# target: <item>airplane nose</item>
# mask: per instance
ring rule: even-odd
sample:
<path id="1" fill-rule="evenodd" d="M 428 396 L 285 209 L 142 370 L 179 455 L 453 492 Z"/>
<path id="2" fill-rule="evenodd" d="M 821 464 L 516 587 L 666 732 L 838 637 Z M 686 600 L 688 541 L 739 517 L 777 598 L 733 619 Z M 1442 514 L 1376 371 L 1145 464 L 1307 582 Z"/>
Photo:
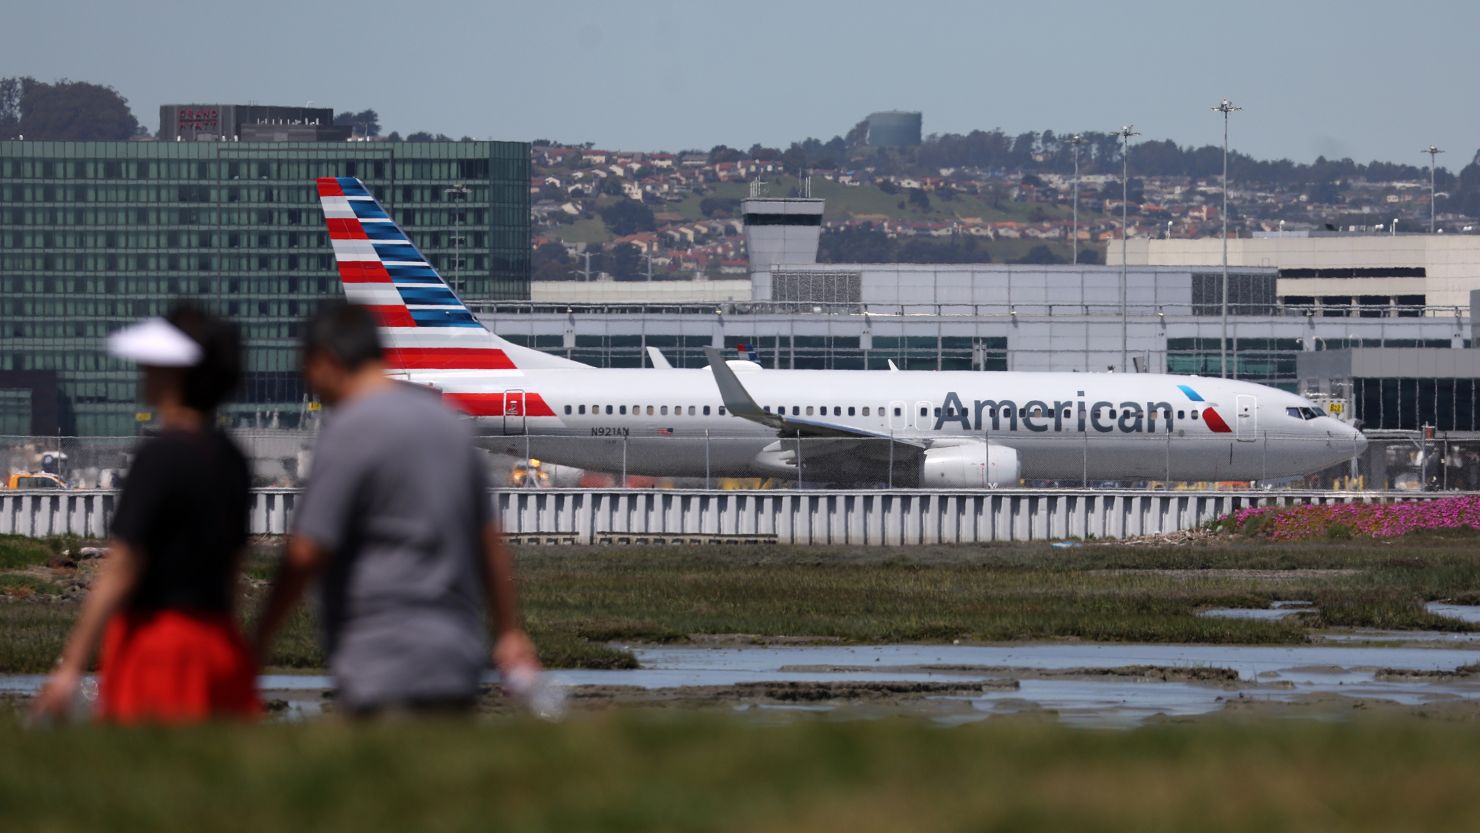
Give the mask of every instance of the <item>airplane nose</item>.
<path id="1" fill-rule="evenodd" d="M 1355 455 L 1360 455 L 1365 452 L 1368 446 L 1368 440 L 1362 432 L 1353 427 L 1353 442 L 1355 451 Z"/>

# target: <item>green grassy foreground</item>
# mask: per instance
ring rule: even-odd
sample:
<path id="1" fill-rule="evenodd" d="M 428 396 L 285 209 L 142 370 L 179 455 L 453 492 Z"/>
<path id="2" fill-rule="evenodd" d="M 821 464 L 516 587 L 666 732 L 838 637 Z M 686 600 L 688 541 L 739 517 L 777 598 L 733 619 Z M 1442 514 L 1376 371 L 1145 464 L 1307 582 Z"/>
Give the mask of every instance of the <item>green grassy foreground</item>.
<path id="1" fill-rule="evenodd" d="M 806 719 L 771 725 L 709 717 L 623 714 L 551 726 L 520 722 L 220 727 L 184 731 L 83 729 L 28 733 L 0 724 L 0 801 L 6 829 L 55 831 L 342 831 L 818 831 L 1210 831 L 1470 831 L 1480 826 L 1474 787 L 1480 780 L 1480 728 L 1466 724 L 1356 722 L 1352 724 L 1210 722 L 1118 732 L 1092 732 L 1013 722 L 943 728 L 902 720 L 832 722 Z"/>
<path id="2" fill-rule="evenodd" d="M 861 642 L 1007 641 L 1070 638 L 1100 641 L 1262 643 L 1300 643 L 1316 628 L 1345 627 L 1465 631 L 1468 625 L 1426 613 L 1425 600 L 1480 598 L 1480 537 L 1471 532 L 1413 536 L 1394 542 L 1356 541 L 1289 543 L 1238 540 L 1186 546 L 1093 545 L 1060 551 L 1041 545 L 867 549 L 714 546 L 685 548 L 523 548 L 518 555 L 527 622 L 548 664 L 558 667 L 622 667 L 632 658 L 607 643 L 628 641 L 669 642 L 705 635 L 814 638 Z M 62 582 L 69 573 L 25 566 L 52 551 L 43 545 L 9 543 L 32 555 L 9 555 L 0 539 L 0 595 L 0 673 L 45 670 L 57 654 L 76 611 L 75 602 L 38 600 L 35 585 Z M 288 629 L 270 661 L 277 667 L 321 667 L 312 615 L 304 610 Z M 1208 607 L 1264 607 L 1274 600 L 1315 601 L 1318 612 L 1277 622 L 1199 618 L 1195 612 Z M 271 549 L 256 553 L 247 574 L 260 579 L 271 574 Z"/>

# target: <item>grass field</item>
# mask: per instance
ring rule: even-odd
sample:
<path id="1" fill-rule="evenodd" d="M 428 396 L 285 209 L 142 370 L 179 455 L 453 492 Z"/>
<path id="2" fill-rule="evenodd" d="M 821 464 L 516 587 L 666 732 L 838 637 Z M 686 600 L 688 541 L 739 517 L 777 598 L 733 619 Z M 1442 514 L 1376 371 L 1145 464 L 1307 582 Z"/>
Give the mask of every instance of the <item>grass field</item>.
<path id="1" fill-rule="evenodd" d="M 629 667 L 633 658 L 609 642 L 681 642 L 699 634 L 813 638 L 863 643 L 1075 639 L 1106 641 L 1201 643 L 1291 643 L 1304 641 L 1312 630 L 1337 626 L 1462 631 L 1469 626 L 1425 612 L 1425 600 L 1480 598 L 1480 535 L 1454 533 L 1406 538 L 1395 542 L 1349 541 L 1294 544 L 1246 541 L 1187 546 L 1092 545 L 1061 551 L 1042 545 L 916 548 L 906 550 L 757 547 L 637 548 L 523 548 L 518 555 L 527 622 L 547 663 L 556 667 Z M 0 573 L 0 673 L 33 672 L 49 668 L 76 613 L 76 602 L 39 598 L 34 585 L 59 585 L 70 572 L 34 567 L 49 557 L 50 547 L 26 544 L 29 559 L 9 555 L 0 540 L 0 557 L 14 560 L 11 571 Z M 305 610 L 292 623 L 271 658 L 276 667 L 321 668 L 312 614 Z M 1263 607 L 1276 600 L 1313 600 L 1318 612 L 1282 621 L 1206 619 L 1195 614 L 1207 607 Z M 270 574 L 271 548 L 255 555 L 248 575 L 259 580 Z"/>
<path id="2" fill-rule="evenodd" d="M 1480 783 L 1480 729 L 1471 724 L 1361 721 L 1346 723 L 1210 721 L 1121 732 L 1093 732 L 1011 721 L 946 729 L 906 720 L 836 722 L 807 718 L 757 721 L 629 712 L 546 726 L 516 719 L 468 724 L 407 723 L 358 726 L 333 723 L 163 731 L 80 729 L 25 733 L 0 720 L 0 799 L 5 829 L 33 831 L 317 831 L 706 831 L 1082 831 L 1258 831 L 1471 831 L 1480 827 L 1474 784 Z"/>
<path id="3" fill-rule="evenodd" d="M 1031 713 L 950 728 L 907 717 L 850 718 L 722 707 L 640 706 L 579 711 L 562 724 L 541 724 L 500 710 L 471 723 L 403 722 L 356 725 L 335 721 L 165 731 L 87 727 L 23 730 L 13 714 L 23 700 L 0 700 L 0 830 L 78 831 L 482 831 L 983 831 L 1466 831 L 1479 829 L 1480 712 L 1446 703 L 1401 710 L 1332 702 L 1284 713 L 1230 706 L 1217 717 L 1166 720 L 1133 731 L 1076 731 Z M 638 548 L 523 548 L 518 557 L 529 625 L 550 665 L 599 667 L 631 662 L 608 641 L 680 641 L 707 634 L 828 638 L 859 642 L 1049 639 L 1284 643 L 1335 626 L 1463 629 L 1422 610 L 1424 600 L 1480 600 L 1480 535 L 1451 533 L 1380 542 L 1282 544 L 1242 540 L 1191 546 L 1089 545 L 1062 551 L 1038 545 L 855 550 L 764 547 Z M 75 583 L 73 570 L 46 568 L 59 545 L 0 538 L 0 672 L 40 671 L 55 655 L 77 605 L 45 590 Z M 1283 622 L 1202 619 L 1195 612 L 1209 606 L 1261 606 L 1279 599 L 1311 599 L 1319 612 Z M 302 612 L 272 658 L 281 667 L 320 665 L 311 613 Z M 254 596 L 271 569 L 273 549 L 257 550 L 247 571 Z"/>

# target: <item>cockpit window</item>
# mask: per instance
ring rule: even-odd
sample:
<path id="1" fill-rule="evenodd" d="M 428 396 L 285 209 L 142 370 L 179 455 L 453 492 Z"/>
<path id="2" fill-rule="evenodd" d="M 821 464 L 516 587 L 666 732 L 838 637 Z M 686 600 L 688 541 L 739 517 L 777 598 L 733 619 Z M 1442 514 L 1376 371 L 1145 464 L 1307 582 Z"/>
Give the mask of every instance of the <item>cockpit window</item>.
<path id="1" fill-rule="evenodd" d="M 1307 421 L 1326 416 L 1325 412 L 1321 408 L 1307 407 L 1287 407 L 1286 412 L 1288 416 Z"/>

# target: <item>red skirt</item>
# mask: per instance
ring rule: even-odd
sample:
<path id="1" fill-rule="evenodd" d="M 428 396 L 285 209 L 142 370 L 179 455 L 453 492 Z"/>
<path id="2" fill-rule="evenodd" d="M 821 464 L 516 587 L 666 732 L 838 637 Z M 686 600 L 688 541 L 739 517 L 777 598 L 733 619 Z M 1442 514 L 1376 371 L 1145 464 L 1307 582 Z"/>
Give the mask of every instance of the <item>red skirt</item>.
<path id="1" fill-rule="evenodd" d="M 100 718 L 114 723 L 194 723 L 216 718 L 247 719 L 259 716 L 262 708 L 255 689 L 254 664 L 230 616 L 192 614 L 175 611 L 118 614 L 110 621 L 105 635 L 100 670 Z"/>

